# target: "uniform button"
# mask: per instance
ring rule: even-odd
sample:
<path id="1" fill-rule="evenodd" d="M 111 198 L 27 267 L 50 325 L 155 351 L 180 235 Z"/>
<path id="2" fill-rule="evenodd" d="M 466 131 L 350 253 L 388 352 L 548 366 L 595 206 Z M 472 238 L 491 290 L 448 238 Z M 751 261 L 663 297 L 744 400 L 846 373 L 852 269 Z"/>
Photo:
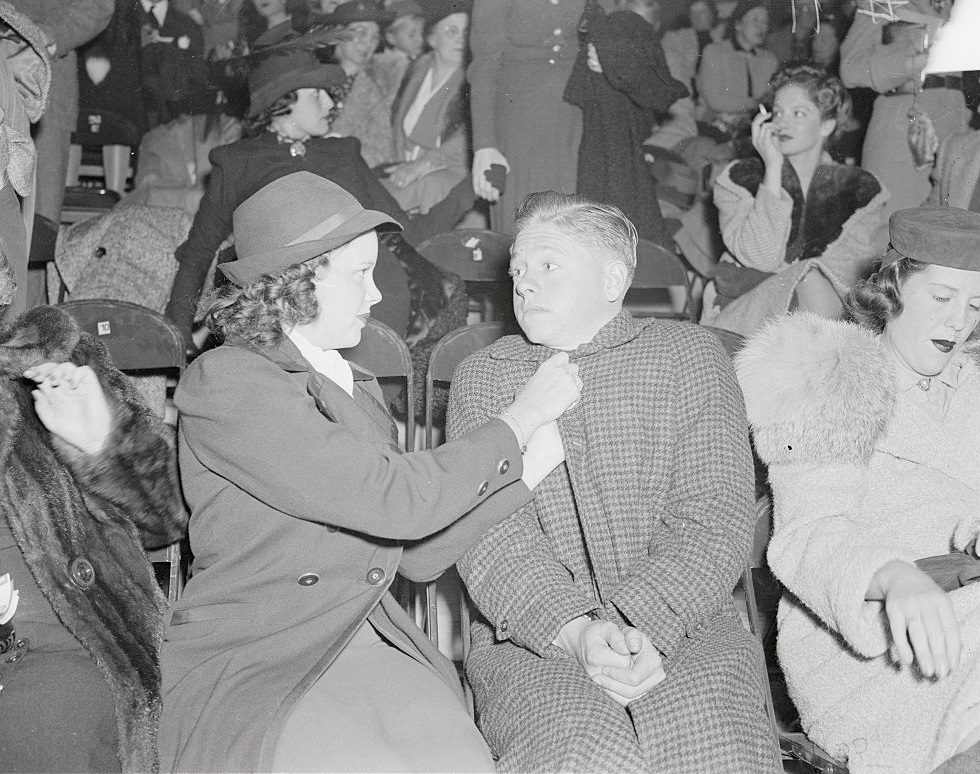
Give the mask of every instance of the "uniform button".
<path id="1" fill-rule="evenodd" d="M 6 663 L 14 663 L 20 660 L 24 654 L 24 651 L 20 651 L 12 654 L 6 659 Z"/>
<path id="2" fill-rule="evenodd" d="M 16 643 L 16 648 L 21 649 L 25 649 L 29 648 L 30 642 L 29 638 L 20 638 Z"/>
<path id="3" fill-rule="evenodd" d="M 499 629 L 502 633 L 506 633 L 509 628 L 509 623 L 507 619 L 502 619 L 499 625 Z"/>
<path id="4" fill-rule="evenodd" d="M 553 33 L 556 37 L 561 35 L 562 33 L 562 29 L 560 28 L 556 28 Z"/>
<path id="5" fill-rule="evenodd" d="M 508 459 L 504 459 L 499 462 L 498 467 L 498 472 L 502 475 L 507 473 L 510 467 L 510 462 Z"/>
<path id="6" fill-rule="evenodd" d="M 71 561 L 69 568 L 70 580 L 77 587 L 84 590 L 90 588 L 94 583 L 96 578 L 96 574 L 93 566 L 89 560 L 84 557 L 79 557 Z"/>
<path id="7" fill-rule="evenodd" d="M 561 46 L 560 44 L 556 44 L 552 46 L 552 51 L 557 53 L 561 50 Z"/>
<path id="8" fill-rule="evenodd" d="M 297 581 L 299 585 L 306 587 L 314 585 L 319 581 L 319 576 L 315 573 L 305 573 L 298 578 Z"/>
<path id="9" fill-rule="evenodd" d="M 488 489 L 489 485 L 488 481 L 484 481 L 478 486 L 477 494 L 480 496 L 484 495 Z"/>
<path id="10" fill-rule="evenodd" d="M 371 568 L 366 575 L 366 579 L 369 584 L 373 586 L 380 585 L 384 580 L 386 576 L 384 571 L 380 568 Z"/>
<path id="11" fill-rule="evenodd" d="M 551 58 L 547 60 L 549 64 L 554 65 L 555 63 L 555 59 L 553 58 Z"/>

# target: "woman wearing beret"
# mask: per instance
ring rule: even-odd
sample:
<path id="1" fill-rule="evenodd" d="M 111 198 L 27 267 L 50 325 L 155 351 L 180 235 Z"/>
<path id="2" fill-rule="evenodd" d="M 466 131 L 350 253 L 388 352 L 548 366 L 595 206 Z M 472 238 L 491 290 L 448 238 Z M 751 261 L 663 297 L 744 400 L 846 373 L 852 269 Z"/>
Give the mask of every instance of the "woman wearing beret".
<path id="1" fill-rule="evenodd" d="M 356 345 L 372 306 L 381 298 L 372 276 L 378 251 L 377 229 L 397 227 L 386 214 L 365 209 L 348 191 L 310 172 L 298 172 L 271 182 L 235 210 L 234 227 L 238 259 L 220 267 L 233 284 L 220 290 L 210 307 L 207 320 L 226 343 L 200 356 L 183 376 L 176 398 L 181 417 L 179 447 L 182 485 L 192 512 L 190 540 L 195 559 L 191 577 L 171 619 L 162 651 L 164 710 L 161 725 L 161 766 L 172 771 L 476 771 L 494 768 L 487 749 L 464 708 L 455 671 L 387 592 L 397 572 L 415 581 L 435 578 L 489 529 L 532 498 L 529 490 L 565 457 L 554 420 L 580 395 L 576 370 L 561 353 L 543 365 L 500 416 L 465 437 L 430 452 L 400 453 L 375 381 L 345 361 L 336 350 Z"/>
<path id="2" fill-rule="evenodd" d="M 757 451 L 768 466 L 774 502 L 774 530 L 768 551 L 769 567 L 789 591 L 780 606 L 778 655 L 806 733 L 855 773 L 900 774 L 980 771 L 980 585 L 959 585 L 977 574 L 977 539 L 980 532 L 980 349 L 973 337 L 980 319 L 980 215 L 959 209 L 897 210 L 890 219 L 891 245 L 878 272 L 857 286 L 846 300 L 850 323 L 801 314 L 776 320 L 749 340 L 737 363 Z M 937 584 L 944 566 L 955 581 Z"/>

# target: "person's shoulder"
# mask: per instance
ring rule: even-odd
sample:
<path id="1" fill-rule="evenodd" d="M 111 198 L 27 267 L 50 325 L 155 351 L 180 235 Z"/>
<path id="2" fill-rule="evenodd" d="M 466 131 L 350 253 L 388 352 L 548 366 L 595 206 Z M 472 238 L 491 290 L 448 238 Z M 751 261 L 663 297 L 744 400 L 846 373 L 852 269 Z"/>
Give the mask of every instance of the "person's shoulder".
<path id="1" fill-rule="evenodd" d="M 727 165 L 718 176 L 715 182 L 730 183 L 747 190 L 754 196 L 764 177 L 766 167 L 759 157 L 752 157 L 734 160 Z"/>
<path id="2" fill-rule="evenodd" d="M 217 146 L 211 150 L 209 155 L 213 165 L 227 166 L 236 162 L 244 162 L 258 154 L 264 153 L 271 147 L 263 133 L 255 136 L 245 137 L 228 144 Z"/>
<path id="3" fill-rule="evenodd" d="M 852 199 L 852 209 L 858 209 L 871 204 L 875 198 L 883 195 L 884 189 L 880 181 L 873 173 L 860 167 L 838 164 L 833 164 L 826 167 L 826 171 L 833 181 L 833 188 L 841 194 L 845 195 Z"/>
<path id="4" fill-rule="evenodd" d="M 518 334 L 511 334 L 502 337 L 488 345 L 470 354 L 462 360 L 456 370 L 456 374 L 464 377 L 473 375 L 478 378 L 493 371 L 495 361 L 521 360 L 526 359 L 529 345 L 525 338 Z"/>
<path id="5" fill-rule="evenodd" d="M 343 158 L 360 157 L 361 143 L 355 136 L 343 136 L 331 135 L 324 137 L 314 137 L 310 142 L 311 147 L 316 153 Z"/>
<path id="6" fill-rule="evenodd" d="M 838 462 L 867 461 L 893 412 L 895 393 L 893 369 L 877 337 L 871 331 L 852 323 L 828 319 L 811 313 L 798 313 L 773 319 L 749 338 L 736 357 L 736 371 L 760 455 L 767 462 Z"/>
<path id="7" fill-rule="evenodd" d="M 728 366 L 730 360 L 718 335 L 709 328 L 684 321 L 652 317 L 635 321 L 640 329 L 636 339 L 638 350 L 652 358 L 670 362 L 680 369 L 686 369 L 696 365 L 721 362 Z"/>
<path id="8" fill-rule="evenodd" d="M 717 60 L 719 58 L 734 53 L 734 49 L 729 39 L 723 37 L 723 39 L 709 43 L 705 47 L 702 53 L 702 61 L 706 58 Z"/>
<path id="9" fill-rule="evenodd" d="M 255 349 L 246 345 L 224 344 L 199 355 L 183 373 L 177 392 L 186 400 L 191 394 L 204 397 L 219 390 L 223 391 L 240 389 L 244 392 L 254 391 L 254 383 L 258 380 L 263 380 L 284 372 L 278 366 Z"/>

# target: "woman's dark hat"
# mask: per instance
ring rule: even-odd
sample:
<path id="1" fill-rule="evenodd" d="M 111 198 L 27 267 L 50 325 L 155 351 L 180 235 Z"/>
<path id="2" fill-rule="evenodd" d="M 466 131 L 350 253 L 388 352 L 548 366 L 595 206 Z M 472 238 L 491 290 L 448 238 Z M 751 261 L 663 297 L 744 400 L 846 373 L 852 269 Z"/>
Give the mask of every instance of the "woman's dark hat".
<path id="1" fill-rule="evenodd" d="M 302 171 L 281 177 L 265 186 L 236 208 L 233 215 L 233 230 L 237 260 L 218 265 L 220 269 L 234 285 L 243 286 L 260 279 L 263 275 L 281 272 L 290 266 L 304 262 L 344 245 L 362 234 L 380 227 L 386 230 L 401 230 L 400 224 L 385 213 L 365 209 L 354 196 L 335 183 L 310 172 Z"/>
<path id="2" fill-rule="evenodd" d="M 468 0 L 430 0 L 426 4 L 425 16 L 426 20 L 426 28 L 429 29 L 443 19 L 455 13 L 460 13 L 471 14 L 472 10 L 472 2 Z"/>
<path id="3" fill-rule="evenodd" d="M 394 20 L 395 14 L 381 7 L 380 3 L 369 0 L 352 0 L 338 6 L 333 12 L 325 17 L 322 23 L 328 25 L 345 25 L 357 22 L 374 22 L 381 26 L 385 26 Z"/>
<path id="4" fill-rule="evenodd" d="M 315 50 L 336 43 L 337 38 L 334 33 L 320 29 L 301 35 L 290 30 L 273 28 L 277 30 L 273 36 L 260 38 L 264 43 L 249 56 L 250 66 L 248 81 L 250 101 L 248 117 L 253 119 L 283 95 L 300 88 L 319 88 L 330 89 L 343 83 L 346 77 L 344 71 L 337 65 L 323 64 L 316 58 Z"/>
<path id="5" fill-rule="evenodd" d="M 949 207 L 923 207 L 894 211 L 890 217 L 889 224 L 890 245 L 882 261 L 882 268 L 905 257 L 925 263 L 972 271 L 980 271 L 980 213 Z"/>

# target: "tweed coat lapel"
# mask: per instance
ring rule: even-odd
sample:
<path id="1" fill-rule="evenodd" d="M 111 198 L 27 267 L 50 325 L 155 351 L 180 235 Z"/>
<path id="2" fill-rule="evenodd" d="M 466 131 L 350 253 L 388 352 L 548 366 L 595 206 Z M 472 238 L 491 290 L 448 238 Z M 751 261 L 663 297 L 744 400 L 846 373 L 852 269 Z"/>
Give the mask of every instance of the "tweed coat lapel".
<path id="1" fill-rule="evenodd" d="M 605 356 L 613 350 L 634 340 L 651 321 L 637 321 L 624 309 L 600 330 L 592 340 L 569 353 L 570 362 L 578 363 L 583 381 L 583 400 L 578 406 L 564 413 L 557 421 L 566 454 L 566 463 L 577 518 L 581 529 L 598 599 L 602 602 L 621 581 L 627 568 L 622 567 L 611 525 L 615 522 L 612 504 L 617 501 L 609 490 L 610 484 L 603 467 L 605 462 L 594 454 L 597 438 L 603 431 L 603 414 L 610 408 L 594 405 L 589 399 L 589 387 L 604 371 Z M 510 336 L 492 345 L 489 354 L 491 359 L 529 363 L 537 366 L 557 351 L 546 346 L 534 344 L 519 336 Z"/>

